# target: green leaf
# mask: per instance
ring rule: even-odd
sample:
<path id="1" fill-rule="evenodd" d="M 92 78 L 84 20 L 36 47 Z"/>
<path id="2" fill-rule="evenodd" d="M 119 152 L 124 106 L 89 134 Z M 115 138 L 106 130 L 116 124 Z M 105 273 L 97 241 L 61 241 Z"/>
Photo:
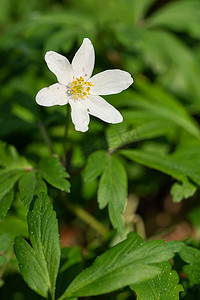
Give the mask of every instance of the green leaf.
<path id="1" fill-rule="evenodd" d="M 1 235 L 0 236 L 0 252 L 4 252 L 11 246 L 11 242 L 9 234 L 3 234 Z"/>
<path id="2" fill-rule="evenodd" d="M 166 122 L 162 120 L 153 120 L 155 121 L 147 122 L 146 124 L 138 126 L 134 129 L 123 132 L 118 132 L 117 134 L 113 135 L 111 130 L 110 134 L 108 129 L 107 134 L 107 139 L 109 150 L 113 150 L 119 147 L 129 144 L 133 142 L 138 142 L 143 140 L 150 139 L 164 135 L 173 128 L 173 124 L 166 124 Z"/>
<path id="3" fill-rule="evenodd" d="M 181 250 L 179 254 L 182 259 L 188 264 L 184 266 L 183 267 L 183 271 L 187 274 L 190 281 L 194 284 L 200 284 L 200 250 L 197 249 L 192 247 L 188 246 L 185 245 Z"/>
<path id="4" fill-rule="evenodd" d="M 0 255 L 0 267 L 5 263 L 6 259 L 6 257 L 2 255 Z"/>
<path id="5" fill-rule="evenodd" d="M 200 16 L 200 3 L 196 0 L 191 0 L 189 1 L 185 0 L 181 1 L 170 2 L 162 8 L 158 10 L 147 20 L 147 26 L 152 27 L 164 26 L 173 30 L 182 32 L 184 31 L 197 38 L 200 36 L 199 22 Z"/>
<path id="6" fill-rule="evenodd" d="M 20 178 L 25 172 L 25 170 L 30 170 L 33 168 L 32 167 L 25 158 L 19 155 L 14 147 L 5 143 L 1 141 L 0 142 L 0 165 L 3 169 L 0 169 L 0 220 L 4 217 L 5 217 L 9 209 L 14 198 L 14 191 L 13 189 L 15 185 Z"/>
<path id="7" fill-rule="evenodd" d="M 137 83 L 135 83 L 135 87 L 136 91 L 127 91 L 122 102 L 120 96 L 115 95 L 114 102 L 117 106 L 126 106 L 129 108 L 128 117 L 126 112 L 124 118 L 125 122 L 126 120 L 131 124 L 138 125 L 138 119 L 134 122 L 135 114 L 141 114 L 137 117 L 140 118 L 140 125 L 144 125 L 148 122 L 157 121 L 161 121 L 166 122 L 167 126 L 176 126 L 178 130 L 182 129 L 199 139 L 200 137 L 200 130 L 198 125 L 196 121 L 190 115 L 187 110 L 176 97 L 166 91 L 161 85 L 149 83 L 148 81 L 143 79 L 144 80 L 137 80 Z M 155 67 L 156 58 L 152 60 L 152 54 L 150 56 Z M 158 41 L 158 45 L 165 44 Z M 155 52 L 155 48 L 153 48 L 152 52 Z M 166 64 L 166 60 L 164 57 L 163 59 Z M 134 108 L 133 112 L 131 108 Z M 167 63 L 168 68 L 169 63 Z M 133 120 L 130 122 L 131 118 Z M 160 33 L 161 35 L 164 33 Z M 195 80 L 194 78 L 193 84 Z"/>
<path id="8" fill-rule="evenodd" d="M 56 299 L 60 296 L 62 295 L 66 288 L 79 273 L 81 272 L 83 260 L 81 252 L 81 248 L 77 247 L 72 247 L 74 248 L 62 248 L 61 251 L 61 257 L 60 266 L 56 287 Z"/>
<path id="9" fill-rule="evenodd" d="M 118 231 L 121 234 L 123 234 L 124 227 L 124 223 L 122 215 L 126 204 L 127 198 L 126 200 L 127 194 L 127 176 L 124 167 L 118 158 L 111 155 L 107 155 L 107 160 L 105 168 L 102 175 L 100 179 L 98 190 L 98 201 L 100 209 L 103 209 L 107 204 L 108 206 L 109 216 L 112 224 Z"/>
<path id="10" fill-rule="evenodd" d="M 182 248 L 183 244 L 178 242 L 171 242 L 165 243 L 161 240 L 156 240 L 143 243 L 142 239 L 136 234 L 132 232 L 126 240 L 107 251 L 95 260 L 92 266 L 85 270 L 74 279 L 74 280 L 59 299 L 61 300 L 67 297 L 69 298 L 74 296 L 78 297 L 93 296 L 107 293 L 119 289 L 128 285 L 142 282 L 146 280 L 151 279 L 160 273 L 160 268 L 156 266 L 152 265 L 153 264 L 165 261 L 173 257 L 174 253 L 178 251 Z"/>
<path id="11" fill-rule="evenodd" d="M 58 158 L 54 156 L 50 156 L 41 159 L 38 166 L 38 171 L 42 178 L 43 178 L 51 185 L 63 191 L 69 192 L 70 190 L 70 185 L 69 181 L 66 180 L 66 178 L 69 178 L 69 174 L 66 172 L 64 168 L 61 164 Z"/>
<path id="12" fill-rule="evenodd" d="M 33 171 L 28 172 L 21 177 L 18 184 L 19 192 L 20 197 L 23 203 L 29 208 L 30 204 L 33 199 L 33 197 L 41 192 L 47 193 L 47 189 L 46 185 L 42 179 L 36 172 L 37 171 L 31 170 Z"/>
<path id="13" fill-rule="evenodd" d="M 5 253 L 10 246 L 11 246 L 11 242 L 10 237 L 8 234 L 2 234 L 4 235 L 0 235 L 0 266 L 1 266 L 5 263 L 6 259 L 6 257 L 2 254 L 6 254 Z"/>
<path id="14" fill-rule="evenodd" d="M 155 1 L 156 0 L 144 0 L 142 1 L 131 1 L 132 7 L 131 7 L 133 11 L 134 16 L 134 20 L 136 23 L 139 22 L 139 21 L 144 19 L 145 15 L 150 7 Z"/>
<path id="15" fill-rule="evenodd" d="M 148 82 L 141 82 L 137 81 L 137 87 L 139 90 L 142 97 L 141 98 L 138 104 L 141 107 L 148 110 L 157 117 L 162 117 L 162 119 L 168 120 L 184 129 L 195 137 L 200 138 L 200 131 L 199 127 L 193 118 L 189 114 L 185 107 L 180 103 L 178 99 L 168 93 L 160 86 L 156 84 L 152 85 Z"/>
<path id="16" fill-rule="evenodd" d="M 13 145 L 8 145 L 4 142 L 0 141 L 0 165 L 8 170 L 8 169 L 15 170 L 19 170 L 23 169 L 24 170 L 28 169 L 32 169 L 32 167 L 28 161 L 23 157 L 19 155 Z"/>
<path id="17" fill-rule="evenodd" d="M 13 188 L 18 179 L 22 176 L 23 173 L 19 172 L 18 173 L 18 174 L 12 176 L 7 179 L 4 183 L 0 184 L 0 220 L 2 220 L 2 218 L 6 216 L 7 212 L 9 209 L 11 205 L 14 198 L 14 192 Z"/>
<path id="18" fill-rule="evenodd" d="M 189 212 L 188 217 L 190 221 L 195 228 L 196 231 L 199 236 L 200 236 L 200 206 L 198 206 L 194 208 Z"/>
<path id="19" fill-rule="evenodd" d="M 137 295 L 137 299 L 140 300 L 156 300 L 154 299 L 161 300 L 178 300 L 179 298 L 179 292 L 184 290 L 183 289 L 182 285 L 178 284 L 179 280 L 178 274 L 175 270 L 171 271 L 171 265 L 169 262 L 166 262 L 155 265 L 161 269 L 161 273 L 153 279 L 140 283 L 131 285 L 130 287 L 134 290 Z"/>
<path id="20" fill-rule="evenodd" d="M 105 167 L 107 159 L 107 154 L 105 151 L 101 150 L 94 152 L 89 156 L 86 166 L 84 170 L 84 175 L 83 173 L 84 179 L 85 181 L 89 182 L 93 181 L 99 177 L 102 173 Z"/>
<path id="21" fill-rule="evenodd" d="M 185 156 L 181 158 L 174 154 L 172 155 L 167 155 L 156 153 L 151 151 L 129 150 L 121 150 L 120 153 L 131 160 L 144 165 L 153 169 L 155 169 L 169 175 L 178 180 L 182 182 L 188 182 L 187 176 L 196 183 L 200 186 L 200 171 L 197 165 L 197 160 L 192 160 L 188 161 L 183 158 L 187 157 Z"/>
<path id="22" fill-rule="evenodd" d="M 177 183 L 177 182 L 173 184 L 172 189 L 171 187 L 170 194 L 172 195 L 174 203 L 175 202 L 179 202 L 192 196 L 193 196 L 197 189 L 197 187 L 191 183 L 186 181 L 185 181 L 181 184 Z"/>
<path id="23" fill-rule="evenodd" d="M 54 298 L 56 279 L 58 271 L 60 258 L 60 247 L 58 229 L 58 225 L 55 212 L 54 213 L 52 205 L 49 201 L 48 196 L 42 193 L 36 198 L 34 205 L 33 210 L 28 213 L 28 222 L 30 242 L 32 246 L 30 246 L 28 242 L 19 236 L 15 240 L 15 252 L 19 265 L 20 270 L 23 277 L 27 284 L 36 292 L 46 298 L 48 298 L 48 294 L 49 292 L 54 300 Z"/>

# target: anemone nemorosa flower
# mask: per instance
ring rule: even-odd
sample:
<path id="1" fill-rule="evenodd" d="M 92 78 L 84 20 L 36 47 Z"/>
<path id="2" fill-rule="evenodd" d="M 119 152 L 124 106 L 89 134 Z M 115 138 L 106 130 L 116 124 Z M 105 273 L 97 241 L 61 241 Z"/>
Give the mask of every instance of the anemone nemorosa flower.
<path id="1" fill-rule="evenodd" d="M 133 82 L 133 80 L 128 72 L 116 69 L 108 70 L 101 72 L 91 77 L 94 67 L 95 55 L 93 46 L 91 42 L 88 38 L 85 38 L 81 46 L 76 53 L 71 64 L 69 62 L 67 58 L 53 51 L 48 51 L 45 55 L 45 60 L 49 69 L 56 75 L 58 82 L 48 87 L 41 89 L 36 96 L 36 102 L 40 105 L 48 107 L 49 106 L 70 104 L 71 108 L 71 116 L 76 130 L 84 132 L 88 130 L 89 119 L 89 115 L 95 116 L 108 123 L 119 123 L 123 121 L 123 118 L 120 112 L 98 95 L 116 94 L 128 88 Z"/>

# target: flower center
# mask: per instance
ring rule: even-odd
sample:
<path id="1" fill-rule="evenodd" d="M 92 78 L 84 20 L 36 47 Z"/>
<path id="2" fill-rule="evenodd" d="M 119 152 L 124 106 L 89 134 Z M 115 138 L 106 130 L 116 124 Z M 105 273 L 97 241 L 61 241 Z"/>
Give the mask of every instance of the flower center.
<path id="1" fill-rule="evenodd" d="M 77 99 L 79 98 L 83 99 L 85 97 L 89 98 L 90 92 L 90 87 L 94 85 L 89 82 L 84 81 L 84 80 L 81 76 L 80 78 L 76 78 L 76 80 L 72 81 L 70 85 L 70 91 Z"/>

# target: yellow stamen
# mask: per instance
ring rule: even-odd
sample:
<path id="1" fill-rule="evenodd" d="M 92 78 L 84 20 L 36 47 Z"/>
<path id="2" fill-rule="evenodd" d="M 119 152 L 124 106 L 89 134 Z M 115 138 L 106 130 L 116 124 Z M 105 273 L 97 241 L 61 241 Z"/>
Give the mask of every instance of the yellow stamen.
<path id="1" fill-rule="evenodd" d="M 90 98 L 87 96 L 90 95 L 90 87 L 94 85 L 89 82 L 85 81 L 84 80 L 81 76 L 80 78 L 76 78 L 76 80 L 72 81 L 70 85 L 70 91 L 77 99 L 80 98 L 81 98 L 83 101 L 84 97 Z"/>

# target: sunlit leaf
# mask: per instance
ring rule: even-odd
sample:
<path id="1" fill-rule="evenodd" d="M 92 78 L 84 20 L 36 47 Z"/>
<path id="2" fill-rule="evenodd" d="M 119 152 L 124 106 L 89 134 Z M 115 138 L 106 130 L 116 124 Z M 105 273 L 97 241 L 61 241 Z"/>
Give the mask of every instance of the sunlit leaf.
<path id="1" fill-rule="evenodd" d="M 33 210 L 28 213 L 28 218 L 29 234 L 31 246 L 27 241 L 20 237 L 15 238 L 15 252 L 19 265 L 20 270 L 23 277 L 27 284 L 36 292 L 46 298 L 48 298 L 48 292 L 54 298 L 56 280 L 60 259 L 60 247 L 58 229 L 58 225 L 55 212 L 54 213 L 52 205 L 49 201 L 48 196 L 42 193 L 35 201 Z"/>
<path id="2" fill-rule="evenodd" d="M 153 278 L 161 272 L 159 267 L 152 265 L 156 263 L 165 261 L 173 257 L 174 252 L 180 251 L 183 245 L 177 242 L 169 242 L 164 244 L 161 240 L 146 242 L 148 243 L 143 243 L 142 239 L 136 234 L 131 234 L 128 239 L 120 243 L 103 254 L 95 260 L 92 266 L 85 270 L 74 279 L 74 280 L 59 299 L 61 300 L 67 297 L 69 298 L 75 296 L 80 297 L 96 295 L 107 293 L 131 284 L 135 284 Z"/>
<path id="3" fill-rule="evenodd" d="M 167 300 L 171 299 L 175 300 L 179 300 L 179 295 L 180 291 L 184 291 L 182 285 L 178 284 L 179 280 L 178 274 L 177 274 L 175 270 L 171 271 L 171 264 L 168 262 L 164 262 L 166 263 L 162 263 L 155 265 L 157 266 L 161 269 L 161 273 L 153 279 L 151 279 L 141 283 L 131 285 L 130 287 L 134 290 L 137 295 L 137 299 L 140 300 L 153 300 L 158 299 Z"/>

